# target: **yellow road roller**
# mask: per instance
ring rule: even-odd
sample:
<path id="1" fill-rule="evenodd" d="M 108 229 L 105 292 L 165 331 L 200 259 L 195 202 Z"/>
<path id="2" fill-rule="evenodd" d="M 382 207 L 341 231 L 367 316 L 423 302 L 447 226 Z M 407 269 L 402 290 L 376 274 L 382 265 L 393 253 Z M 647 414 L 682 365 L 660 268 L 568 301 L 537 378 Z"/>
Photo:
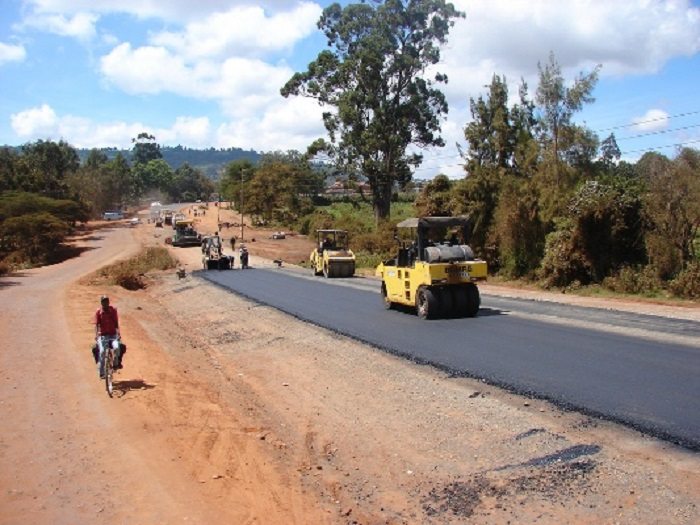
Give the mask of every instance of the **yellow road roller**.
<path id="1" fill-rule="evenodd" d="M 348 236 L 347 231 L 335 229 L 322 229 L 316 231 L 316 246 L 310 256 L 310 260 L 311 266 L 315 275 L 323 275 L 327 278 L 342 277 L 352 277 L 355 272 L 355 256 L 348 246 Z"/>
<path id="2" fill-rule="evenodd" d="M 385 307 L 390 309 L 397 305 L 414 307 L 419 317 L 424 319 L 458 317 L 473 317 L 477 315 L 480 305 L 480 296 L 476 283 L 487 279 L 487 263 L 475 257 L 472 250 L 464 241 L 469 221 L 469 217 L 424 217 L 407 219 L 398 224 L 396 237 L 399 247 L 396 257 L 385 261 L 376 268 L 376 275 L 382 279 L 381 292 Z"/>

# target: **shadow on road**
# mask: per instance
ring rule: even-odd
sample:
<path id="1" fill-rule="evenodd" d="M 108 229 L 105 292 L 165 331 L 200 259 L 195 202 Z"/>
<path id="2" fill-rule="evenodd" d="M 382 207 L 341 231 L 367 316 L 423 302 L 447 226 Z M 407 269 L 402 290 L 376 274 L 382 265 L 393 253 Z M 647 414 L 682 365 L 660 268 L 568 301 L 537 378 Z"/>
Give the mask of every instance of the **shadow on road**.
<path id="1" fill-rule="evenodd" d="M 487 308 L 481 307 L 478 311 L 476 318 L 481 317 L 488 317 L 495 316 L 504 315 L 505 311 L 497 308 Z M 398 312 L 416 317 L 417 317 L 415 307 L 405 305 L 397 304 L 393 304 L 392 309 Z M 437 319 L 444 320 L 448 320 L 457 318 L 462 319 L 469 319 L 464 316 L 459 316 L 457 317 L 440 317 Z"/>
<path id="2" fill-rule="evenodd" d="M 477 317 L 486 317 L 504 315 L 505 311 L 500 309 L 494 308 L 483 308 L 483 307 L 479 309 Z"/>
<path id="3" fill-rule="evenodd" d="M 15 278 L 19 278 L 28 277 L 30 274 L 22 272 L 11 272 L 0 279 L 0 289 L 16 286 L 23 284 L 21 281 L 13 280 L 11 279 Z"/>
<path id="4" fill-rule="evenodd" d="M 132 390 L 148 390 L 152 389 L 156 387 L 156 385 L 148 383 L 142 380 L 138 379 L 139 380 L 134 380 L 114 381 L 114 390 L 119 393 L 119 397 L 122 397 Z"/>

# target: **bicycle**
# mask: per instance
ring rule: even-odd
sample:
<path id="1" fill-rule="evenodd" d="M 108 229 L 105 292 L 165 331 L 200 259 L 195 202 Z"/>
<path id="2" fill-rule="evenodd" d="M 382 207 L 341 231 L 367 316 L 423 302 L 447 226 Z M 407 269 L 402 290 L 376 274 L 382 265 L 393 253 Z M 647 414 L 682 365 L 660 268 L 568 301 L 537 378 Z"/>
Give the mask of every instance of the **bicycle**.
<path id="1" fill-rule="evenodd" d="M 113 397 L 114 388 L 113 383 L 115 351 L 120 346 L 120 341 L 118 337 L 101 336 L 102 344 L 104 355 L 102 356 L 103 362 L 100 372 L 104 374 L 105 387 L 109 397 Z"/>

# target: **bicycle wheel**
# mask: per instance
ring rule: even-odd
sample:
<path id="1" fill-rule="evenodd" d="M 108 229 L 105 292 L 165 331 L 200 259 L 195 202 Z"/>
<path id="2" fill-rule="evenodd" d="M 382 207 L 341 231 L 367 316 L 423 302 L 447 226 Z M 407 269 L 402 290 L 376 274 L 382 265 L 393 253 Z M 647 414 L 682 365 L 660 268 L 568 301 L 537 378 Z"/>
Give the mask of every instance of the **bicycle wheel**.
<path id="1" fill-rule="evenodd" d="M 111 398 L 113 395 L 113 351 L 110 347 L 106 352 L 104 357 L 105 361 L 104 363 L 105 381 L 106 391 Z"/>

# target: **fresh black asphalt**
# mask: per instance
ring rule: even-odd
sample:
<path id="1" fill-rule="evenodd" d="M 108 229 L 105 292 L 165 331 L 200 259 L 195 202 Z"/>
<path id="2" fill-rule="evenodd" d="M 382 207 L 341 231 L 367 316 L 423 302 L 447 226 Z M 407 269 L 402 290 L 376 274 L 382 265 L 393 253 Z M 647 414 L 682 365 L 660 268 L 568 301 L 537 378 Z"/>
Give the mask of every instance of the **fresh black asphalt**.
<path id="1" fill-rule="evenodd" d="M 274 307 L 291 315 L 420 363 L 433 365 L 454 375 L 478 378 L 518 393 L 549 400 L 560 406 L 619 422 L 694 450 L 700 450 L 700 323 L 563 305 L 482 295 L 482 306 L 477 318 L 422 321 L 409 311 L 384 310 L 378 290 L 378 283 L 367 279 L 327 280 L 276 269 L 197 272 L 197 275 L 256 302 Z M 579 321 L 609 325 L 616 330 L 598 330 Z M 683 342 L 662 342 L 665 334 L 680 336 Z M 653 338 L 639 337 L 639 329 L 655 333 Z"/>

